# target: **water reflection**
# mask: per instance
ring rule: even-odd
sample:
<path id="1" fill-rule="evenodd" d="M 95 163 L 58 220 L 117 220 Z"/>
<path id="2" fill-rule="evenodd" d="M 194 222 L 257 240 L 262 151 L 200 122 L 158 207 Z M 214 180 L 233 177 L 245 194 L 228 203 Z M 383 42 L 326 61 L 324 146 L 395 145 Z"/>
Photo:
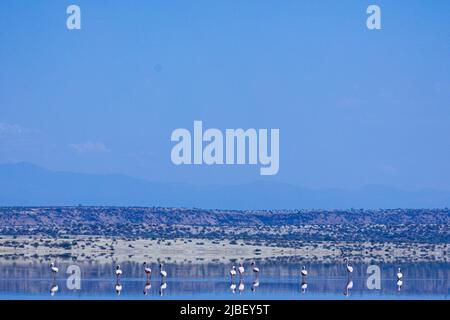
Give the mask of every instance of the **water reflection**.
<path id="1" fill-rule="evenodd" d="M 352 281 L 351 276 L 349 276 L 344 290 L 344 296 L 346 296 L 347 297 L 351 295 L 351 291 L 353 288 L 353 279 Z"/>
<path id="2" fill-rule="evenodd" d="M 123 288 L 122 284 L 121 284 L 119 279 L 118 279 L 115 285 L 115 291 L 118 297 L 121 293 Z"/>
<path id="3" fill-rule="evenodd" d="M 308 286 L 308 285 L 305 279 L 303 279 L 301 283 L 300 290 L 301 288 L 301 292 L 302 294 L 306 293 Z"/>
<path id="4" fill-rule="evenodd" d="M 90 299 L 97 298 L 108 299 L 116 297 L 137 299 L 152 295 L 167 298 L 211 298 L 230 299 L 234 297 L 278 299 L 338 299 L 346 297 L 357 298 L 431 298 L 448 299 L 450 273 L 448 263 L 433 263 L 401 264 L 402 278 L 398 277 L 398 265 L 386 264 L 381 265 L 381 290 L 371 290 L 367 288 L 367 264 L 352 264 L 353 272 L 347 272 L 347 264 L 343 267 L 342 262 L 333 264 L 309 263 L 304 265 L 308 272 L 304 277 L 300 261 L 278 260 L 258 261 L 257 264 L 260 271 L 246 276 L 237 270 L 234 278 L 230 273 L 230 265 L 214 263 L 194 264 L 167 264 L 161 267 L 159 277 L 153 281 L 143 268 L 142 262 L 130 262 L 122 261 L 121 265 L 90 262 L 78 263 L 82 271 L 81 278 L 82 290 L 69 290 L 66 285 L 66 269 L 73 261 L 58 261 L 59 275 L 59 284 L 55 273 L 49 269 L 49 262 L 30 259 L 26 261 L 0 261 L 0 299 L 21 298 L 38 298 L 43 299 L 51 297 L 59 299 L 70 298 L 76 299 L 81 298 Z M 152 292 L 152 285 L 160 289 Z M 241 267 L 251 267 L 248 262 Z M 148 268 L 153 267 L 147 263 Z M 403 285 L 406 280 L 408 285 Z"/>
<path id="5" fill-rule="evenodd" d="M 167 288 L 167 284 L 164 279 L 163 281 L 162 279 L 161 285 L 160 283 L 160 288 L 159 292 L 160 296 L 164 296 L 165 294 L 165 292 Z"/>
<path id="6" fill-rule="evenodd" d="M 253 282 L 251 287 L 251 291 L 254 292 L 256 292 L 256 290 L 259 286 L 260 285 L 259 280 L 257 277 Z"/>
<path id="7" fill-rule="evenodd" d="M 145 283 L 143 293 L 144 295 L 148 295 L 148 293 L 150 290 L 152 286 L 151 287 L 151 283 L 148 278 Z"/>
<path id="8" fill-rule="evenodd" d="M 245 285 L 242 279 L 241 279 L 239 283 L 238 290 L 239 290 L 239 294 L 242 294 L 244 292 L 245 286 Z"/>
<path id="9" fill-rule="evenodd" d="M 51 296 L 53 296 L 58 292 L 59 288 L 57 284 L 55 278 L 52 283 L 50 288 L 50 292 Z"/>
<path id="10" fill-rule="evenodd" d="M 235 282 L 234 281 L 233 279 L 230 285 L 230 289 L 233 294 L 236 292 L 236 288 L 237 286 Z"/>
<path id="11" fill-rule="evenodd" d="M 400 291 L 401 291 L 401 289 L 403 285 L 403 281 L 401 280 L 397 280 L 397 290 Z"/>

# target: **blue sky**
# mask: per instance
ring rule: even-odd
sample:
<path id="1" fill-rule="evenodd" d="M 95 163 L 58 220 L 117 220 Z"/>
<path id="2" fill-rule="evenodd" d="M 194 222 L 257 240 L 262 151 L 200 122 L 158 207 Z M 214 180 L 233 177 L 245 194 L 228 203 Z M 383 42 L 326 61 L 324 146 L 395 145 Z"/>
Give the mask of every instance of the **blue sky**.
<path id="1" fill-rule="evenodd" d="M 142 1 L 31 1 L 1 0 L 0 8 L 0 163 L 26 161 L 52 169 L 97 173 L 120 173 L 156 181 L 226 184 L 261 180 L 258 166 L 174 166 L 170 159 L 170 133 L 177 128 L 192 128 L 193 120 L 202 120 L 207 128 L 280 128 L 280 170 L 278 174 L 263 179 L 310 187 L 337 187 L 354 188 L 374 183 L 407 189 L 427 188 L 450 189 L 450 1 L 444 1 Z M 82 29 L 74 32 L 66 29 L 66 7 L 71 4 L 80 5 L 82 13 Z M 382 11 L 382 30 L 371 31 L 366 28 L 366 9 L 369 4 L 379 4 Z"/>

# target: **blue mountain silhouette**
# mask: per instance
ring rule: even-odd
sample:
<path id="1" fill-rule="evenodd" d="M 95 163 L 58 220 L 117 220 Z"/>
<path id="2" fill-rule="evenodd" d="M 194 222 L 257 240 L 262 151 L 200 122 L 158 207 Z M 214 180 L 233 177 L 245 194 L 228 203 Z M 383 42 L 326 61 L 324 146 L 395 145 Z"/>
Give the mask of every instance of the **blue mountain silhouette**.
<path id="1" fill-rule="evenodd" d="M 70 172 L 53 171 L 28 163 L 0 164 L 0 206 L 70 206 L 79 204 L 105 206 L 155 206 L 236 209 L 336 209 L 363 208 L 439 208 L 448 207 L 450 203 L 450 191 L 430 190 L 406 191 L 383 186 L 368 186 L 356 189 L 312 189 L 280 183 L 258 182 L 236 185 L 224 185 L 196 186 L 187 184 L 174 184 L 156 183 L 119 174 L 90 174 Z"/>

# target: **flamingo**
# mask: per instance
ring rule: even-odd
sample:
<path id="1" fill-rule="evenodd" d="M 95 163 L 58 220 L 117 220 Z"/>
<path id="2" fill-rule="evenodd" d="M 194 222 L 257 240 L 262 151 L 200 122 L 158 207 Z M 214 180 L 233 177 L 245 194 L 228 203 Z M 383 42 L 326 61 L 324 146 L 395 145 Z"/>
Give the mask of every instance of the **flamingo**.
<path id="1" fill-rule="evenodd" d="M 164 281 L 167 276 L 167 272 L 164 270 L 163 269 L 163 265 L 161 262 L 160 267 L 160 274 L 163 281 Z"/>
<path id="2" fill-rule="evenodd" d="M 242 278 L 243 275 L 245 271 L 244 267 L 242 262 L 241 261 L 239 268 L 238 266 L 238 270 L 240 278 Z"/>
<path id="3" fill-rule="evenodd" d="M 144 262 L 143 265 L 145 274 L 146 274 L 147 279 L 149 279 L 151 277 L 151 273 L 152 271 L 150 267 L 148 267 L 146 262 Z"/>
<path id="4" fill-rule="evenodd" d="M 348 259 L 346 258 L 344 258 L 344 262 L 346 263 L 346 269 L 348 273 L 349 277 L 353 272 L 353 268 L 349 263 Z"/>
<path id="5" fill-rule="evenodd" d="M 117 264 L 115 273 L 118 280 L 120 278 L 122 274 L 122 271 L 119 264 L 118 266 Z"/>
<path id="6" fill-rule="evenodd" d="M 55 279 L 57 274 L 59 271 L 59 270 L 55 265 L 54 263 L 51 263 L 50 266 L 51 271 L 53 275 L 53 279 Z"/>
<path id="7" fill-rule="evenodd" d="M 402 280 L 403 278 L 403 273 L 401 272 L 401 268 L 399 267 L 396 276 L 397 274 L 397 280 Z"/>
<path id="8" fill-rule="evenodd" d="M 253 269 L 252 269 L 256 277 L 258 277 L 260 270 L 256 265 L 257 264 L 253 261 L 251 264 L 253 267 Z"/>
<path id="9" fill-rule="evenodd" d="M 308 274 L 308 271 L 306 270 L 306 266 L 303 265 L 301 269 L 301 274 L 302 278 L 306 278 Z"/>
<path id="10" fill-rule="evenodd" d="M 233 282 L 234 277 L 235 277 L 237 272 L 236 271 L 236 267 L 233 265 L 230 271 L 231 282 L 232 280 Z"/>

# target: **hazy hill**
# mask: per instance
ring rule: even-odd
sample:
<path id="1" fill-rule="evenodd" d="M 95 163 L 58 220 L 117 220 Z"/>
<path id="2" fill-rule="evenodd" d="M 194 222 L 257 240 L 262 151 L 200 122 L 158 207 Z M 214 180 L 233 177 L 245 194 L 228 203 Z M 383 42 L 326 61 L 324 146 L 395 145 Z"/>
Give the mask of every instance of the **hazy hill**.
<path id="1" fill-rule="evenodd" d="M 249 211 L 192 209 L 176 208 L 142 207 L 84 207 L 0 207 L 0 226 L 17 226 L 58 225 L 63 226 L 89 224 L 100 226 L 114 225 L 123 226 L 127 224 L 172 225 L 237 226 L 256 226 L 323 225 L 391 225 L 398 226 L 412 224 L 419 224 L 428 225 L 433 224 L 450 225 L 450 210 L 446 209 L 395 209 L 383 210 L 379 209 L 373 210 L 302 210 L 280 211 Z"/>
<path id="2" fill-rule="evenodd" d="M 379 186 L 370 186 L 354 190 L 332 189 L 309 189 L 286 184 L 262 182 L 231 186 L 210 186 L 196 187 L 188 185 L 178 185 L 155 183 L 122 175 L 107 175 L 52 171 L 27 163 L 0 165 L 0 206 L 71 206 L 79 204 L 97 206 L 157 206 L 235 209 L 284 209 L 307 208 L 333 208 L 337 209 L 352 208 L 441 208 L 450 206 L 450 192 L 431 190 L 423 190 L 410 192 Z"/>

